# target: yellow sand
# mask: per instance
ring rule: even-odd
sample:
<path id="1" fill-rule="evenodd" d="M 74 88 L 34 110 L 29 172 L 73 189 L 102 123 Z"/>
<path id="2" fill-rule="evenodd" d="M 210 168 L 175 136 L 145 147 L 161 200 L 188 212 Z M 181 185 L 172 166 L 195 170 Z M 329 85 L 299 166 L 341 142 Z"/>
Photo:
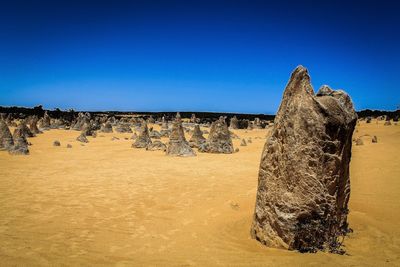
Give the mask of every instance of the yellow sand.
<path id="1" fill-rule="evenodd" d="M 234 144 L 241 152 L 229 155 L 219 155 L 198 153 L 198 157 L 188 158 L 167 157 L 160 151 L 153 152 L 130 148 L 132 140 L 124 140 L 132 134 L 100 134 L 83 147 L 74 139 L 80 134 L 75 131 L 52 130 L 29 140 L 32 144 L 29 156 L 11 156 L 6 152 L 0 152 L 0 265 L 45 266 L 51 265 L 78 266 L 104 265 L 133 266 L 143 265 L 204 266 L 389 266 L 400 266 L 400 125 L 383 126 L 383 122 L 374 122 L 370 124 L 360 123 L 354 136 L 366 134 L 378 135 L 378 144 L 372 144 L 369 137 L 363 137 L 365 146 L 354 146 L 351 164 L 351 191 L 349 223 L 354 232 L 344 241 L 348 254 L 343 256 L 326 253 L 306 254 L 290 251 L 266 248 L 250 238 L 249 231 L 253 214 L 260 156 L 265 140 L 266 130 L 234 131 L 241 137 L 252 137 L 253 142 L 246 147 L 239 147 L 240 140 L 234 140 Z M 53 140 L 61 141 L 61 147 L 52 147 Z M 115 135 L 121 140 L 110 141 Z M 72 149 L 65 148 L 68 143 L 73 145 Z"/>

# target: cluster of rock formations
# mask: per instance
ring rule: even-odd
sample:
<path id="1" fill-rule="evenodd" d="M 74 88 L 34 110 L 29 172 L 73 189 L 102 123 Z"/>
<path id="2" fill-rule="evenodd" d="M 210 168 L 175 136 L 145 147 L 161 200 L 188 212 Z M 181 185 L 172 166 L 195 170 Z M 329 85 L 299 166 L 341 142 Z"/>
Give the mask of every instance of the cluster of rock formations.
<path id="1" fill-rule="evenodd" d="M 33 137 L 40 132 L 37 128 L 36 121 L 38 121 L 33 118 L 29 118 L 25 120 L 20 121 L 19 125 L 9 122 L 14 127 L 16 127 L 12 135 L 11 132 L 7 124 L 5 119 L 4 121 L 4 116 L 1 116 L 0 121 L 0 150 L 5 150 L 12 154 L 18 154 L 25 155 L 29 154 L 29 151 L 27 138 Z M 27 125 L 28 121 L 30 124 L 30 129 Z M 31 130 L 33 128 L 34 132 Z"/>
<path id="2" fill-rule="evenodd" d="M 121 116 L 118 120 L 114 116 L 100 115 L 93 116 L 89 113 L 80 112 L 69 120 L 62 118 L 51 118 L 46 110 L 43 117 L 31 116 L 15 120 L 10 115 L 6 116 L 2 116 L 2 148 L 14 153 L 29 153 L 27 139 L 51 129 L 59 129 L 79 131 L 76 141 L 83 143 L 89 143 L 88 137 L 96 138 L 98 133 L 133 133 L 131 138 L 133 141 L 132 148 L 143 148 L 150 151 L 158 150 L 165 151 L 166 155 L 181 156 L 196 156 L 195 149 L 203 153 L 221 153 L 228 154 L 239 150 L 233 148 L 232 139 L 241 139 L 234 132 L 230 131 L 225 121 L 227 117 L 221 117 L 217 120 L 211 123 L 208 122 L 199 124 L 200 120 L 193 114 L 189 120 L 183 121 L 178 112 L 176 118 L 171 121 L 166 120 L 164 116 L 159 120 L 155 121 L 151 116 L 146 119 L 141 119 L 137 117 L 133 117 Z M 236 117 L 231 118 L 230 129 L 240 129 L 239 123 L 247 121 L 239 121 Z M 147 122 L 156 124 L 160 125 L 160 132 L 152 128 L 148 129 Z M 14 135 L 7 135 L 8 125 L 15 128 Z M 160 138 L 168 138 L 169 142 L 163 143 Z M 190 134 L 190 139 L 186 140 L 185 133 Z M 207 128 L 211 128 L 210 132 L 206 129 L 201 130 L 200 126 Z M 258 125 L 259 120 L 255 119 L 255 125 Z M 202 134 L 208 134 L 207 140 Z M 113 137 L 112 140 L 119 140 L 119 138 Z M 57 147 L 57 142 L 52 144 Z M 125 136 L 125 140 L 130 139 Z"/>
<path id="3" fill-rule="evenodd" d="M 299 66 L 294 71 L 284 92 L 280 107 L 264 147 L 261 159 L 254 217 L 251 229 L 251 236 L 266 246 L 289 249 L 294 249 L 304 252 L 314 252 L 318 250 L 325 250 L 341 253 L 339 237 L 345 235 L 348 230 L 347 216 L 350 190 L 349 164 L 351 155 L 352 135 L 356 124 L 357 118 L 351 99 L 343 90 L 334 91 L 327 86 L 322 86 L 316 95 L 313 90 L 308 72 L 304 67 Z"/>

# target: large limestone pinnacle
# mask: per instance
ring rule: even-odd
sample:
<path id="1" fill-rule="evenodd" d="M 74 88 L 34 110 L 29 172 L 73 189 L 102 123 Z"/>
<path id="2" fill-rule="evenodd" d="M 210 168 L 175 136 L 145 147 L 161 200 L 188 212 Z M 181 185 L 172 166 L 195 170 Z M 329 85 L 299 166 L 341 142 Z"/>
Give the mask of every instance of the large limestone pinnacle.
<path id="1" fill-rule="evenodd" d="M 334 252 L 340 251 L 338 239 L 348 231 L 347 217 L 350 188 L 349 166 L 351 155 L 352 136 L 357 118 L 351 99 L 343 90 L 334 91 L 327 86 L 322 86 L 318 93 L 314 94 L 307 69 L 299 65 L 293 72 L 284 92 L 282 101 L 275 119 L 274 125 L 268 137 L 263 150 L 261 159 L 255 210 L 251 232 L 252 237 L 264 244 L 271 247 L 290 249 L 295 249 L 305 252 L 314 252 L 318 250 L 326 250 Z"/>

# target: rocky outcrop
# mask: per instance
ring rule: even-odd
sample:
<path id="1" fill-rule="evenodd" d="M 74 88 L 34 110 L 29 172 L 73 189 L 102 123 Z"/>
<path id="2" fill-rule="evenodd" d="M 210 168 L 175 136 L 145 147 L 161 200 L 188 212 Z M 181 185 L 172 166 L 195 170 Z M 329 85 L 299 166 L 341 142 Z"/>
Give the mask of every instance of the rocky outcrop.
<path id="1" fill-rule="evenodd" d="M 229 154 L 234 152 L 234 150 L 230 132 L 223 117 L 220 117 L 218 120 L 212 123 L 209 135 L 207 141 L 199 147 L 199 152 L 214 153 L 220 153 Z"/>
<path id="2" fill-rule="evenodd" d="M 146 147 L 146 150 L 153 151 L 160 150 L 165 152 L 167 148 L 167 146 L 165 144 L 158 140 L 157 140 L 153 142 Z"/>
<path id="3" fill-rule="evenodd" d="M 11 133 L 6 123 L 3 119 L 0 119 L 0 150 L 10 150 L 14 145 L 14 141 Z"/>
<path id="4" fill-rule="evenodd" d="M 38 124 L 38 120 L 37 116 L 33 116 L 32 118 L 31 116 L 29 123 L 29 127 L 30 131 L 34 134 L 38 134 L 43 133 L 38 129 L 37 122 Z"/>
<path id="5" fill-rule="evenodd" d="M 80 132 L 82 133 L 75 139 L 78 141 L 83 143 L 87 143 L 89 142 L 87 138 L 85 133 L 84 132 Z"/>
<path id="6" fill-rule="evenodd" d="M 74 124 L 73 122 L 72 129 L 75 130 L 79 131 L 83 130 L 84 125 L 86 124 L 90 124 L 90 119 L 91 117 L 89 113 L 80 113 L 82 112 L 78 113 L 78 116 L 75 122 Z"/>
<path id="7" fill-rule="evenodd" d="M 102 126 L 101 124 L 100 132 L 107 133 L 112 133 L 113 131 L 112 124 L 109 122 L 105 122 Z"/>
<path id="8" fill-rule="evenodd" d="M 229 128 L 232 129 L 239 129 L 239 122 L 236 116 L 232 117 L 230 120 L 230 124 Z"/>
<path id="9" fill-rule="evenodd" d="M 356 124 L 357 118 L 351 99 L 345 92 L 340 90 L 335 91 L 324 85 L 315 95 L 311 84 L 307 69 L 299 65 L 293 72 L 284 92 L 281 104 L 263 150 L 260 166 L 255 211 L 251 231 L 251 236 L 266 246 L 289 249 L 294 249 L 304 252 L 313 252 L 326 249 L 332 252 L 341 252 L 338 237 L 345 234 L 348 230 L 347 218 L 350 193 L 349 165 L 351 156 L 352 136 Z"/>
<path id="10" fill-rule="evenodd" d="M 51 125 L 51 120 L 50 116 L 49 116 L 47 111 L 46 111 L 43 118 L 41 120 L 39 124 L 39 127 L 43 130 L 49 130 Z"/>
<path id="11" fill-rule="evenodd" d="M 22 121 L 14 131 L 13 136 L 14 139 L 19 136 L 23 135 L 26 138 L 30 137 L 34 137 L 35 136 L 26 125 L 25 122 L 26 121 Z"/>
<path id="12" fill-rule="evenodd" d="M 90 122 L 86 123 L 80 128 L 82 129 L 81 132 L 86 136 L 92 136 L 94 132 L 94 128 L 93 130 L 92 126 Z"/>
<path id="13" fill-rule="evenodd" d="M 172 125 L 172 129 L 170 134 L 166 152 L 167 155 L 178 156 L 193 156 L 197 155 L 195 153 L 189 145 L 185 138 L 181 119 L 179 114 L 178 112 L 177 116 Z"/>
<path id="14" fill-rule="evenodd" d="M 255 118 L 253 124 L 253 128 L 257 129 L 261 129 L 263 128 L 261 122 L 262 121 L 258 118 Z"/>
<path id="15" fill-rule="evenodd" d="M 197 118 L 196 119 L 196 115 L 194 114 L 192 114 L 190 120 L 191 123 L 197 123 L 201 121 Z"/>
<path id="16" fill-rule="evenodd" d="M 26 132 L 25 134 L 23 128 L 19 126 L 19 127 L 14 130 L 13 137 L 14 141 L 14 145 L 9 151 L 10 154 L 21 155 L 27 155 L 29 154 L 28 143 L 26 137 Z"/>
<path id="17" fill-rule="evenodd" d="M 133 148 L 148 148 L 146 147 L 152 143 L 152 142 L 149 135 L 149 132 L 146 121 L 143 120 L 142 123 L 140 131 L 138 137 L 137 137 L 132 145 Z"/>
<path id="18" fill-rule="evenodd" d="M 153 129 L 153 131 L 152 129 L 149 133 L 150 138 L 156 139 L 160 139 L 161 138 L 161 134 L 157 131 Z"/>
<path id="19" fill-rule="evenodd" d="M 115 127 L 115 131 L 118 133 L 133 133 L 132 129 L 130 128 L 129 124 L 125 123 L 120 123 Z"/>
<path id="20" fill-rule="evenodd" d="M 198 148 L 203 144 L 206 142 L 206 138 L 203 135 L 202 130 L 201 132 L 200 127 L 197 123 L 194 128 L 193 133 L 189 142 L 190 147 L 194 148 Z"/>

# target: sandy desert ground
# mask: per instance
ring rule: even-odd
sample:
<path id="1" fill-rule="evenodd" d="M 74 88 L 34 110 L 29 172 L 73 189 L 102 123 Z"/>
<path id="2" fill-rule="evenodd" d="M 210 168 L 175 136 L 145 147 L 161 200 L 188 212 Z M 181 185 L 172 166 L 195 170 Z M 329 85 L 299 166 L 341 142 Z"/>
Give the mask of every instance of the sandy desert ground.
<path id="1" fill-rule="evenodd" d="M 368 124 L 362 122 L 357 127 L 356 137 L 366 134 L 378 136 L 378 144 L 371 143 L 371 137 L 364 136 L 364 146 L 353 146 L 351 166 L 351 191 L 349 223 L 354 232 L 344 242 L 348 255 L 336 255 L 327 253 L 303 254 L 297 252 L 266 248 L 250 238 L 249 232 L 254 208 L 260 157 L 267 130 L 235 131 L 242 139 L 252 137 L 253 142 L 246 147 L 239 147 L 240 140 L 234 140 L 234 146 L 241 148 L 239 153 L 224 155 L 198 153 L 197 157 L 185 158 L 169 157 L 159 150 L 154 152 L 131 148 L 130 134 L 101 134 L 96 138 L 88 137 L 90 143 L 83 146 L 74 139 L 80 134 L 76 131 L 52 130 L 31 139 L 30 156 L 11 156 L 5 151 L 0 152 L 0 266 L 87 266 L 100 265 L 133 266 L 151 265 L 166 266 L 396 266 L 400 266 L 400 125 L 383 126 L 383 122 Z M 53 147 L 53 140 L 61 141 L 61 147 Z M 112 141 L 113 135 L 121 139 Z M 66 148 L 66 144 L 72 144 L 73 148 Z"/>

